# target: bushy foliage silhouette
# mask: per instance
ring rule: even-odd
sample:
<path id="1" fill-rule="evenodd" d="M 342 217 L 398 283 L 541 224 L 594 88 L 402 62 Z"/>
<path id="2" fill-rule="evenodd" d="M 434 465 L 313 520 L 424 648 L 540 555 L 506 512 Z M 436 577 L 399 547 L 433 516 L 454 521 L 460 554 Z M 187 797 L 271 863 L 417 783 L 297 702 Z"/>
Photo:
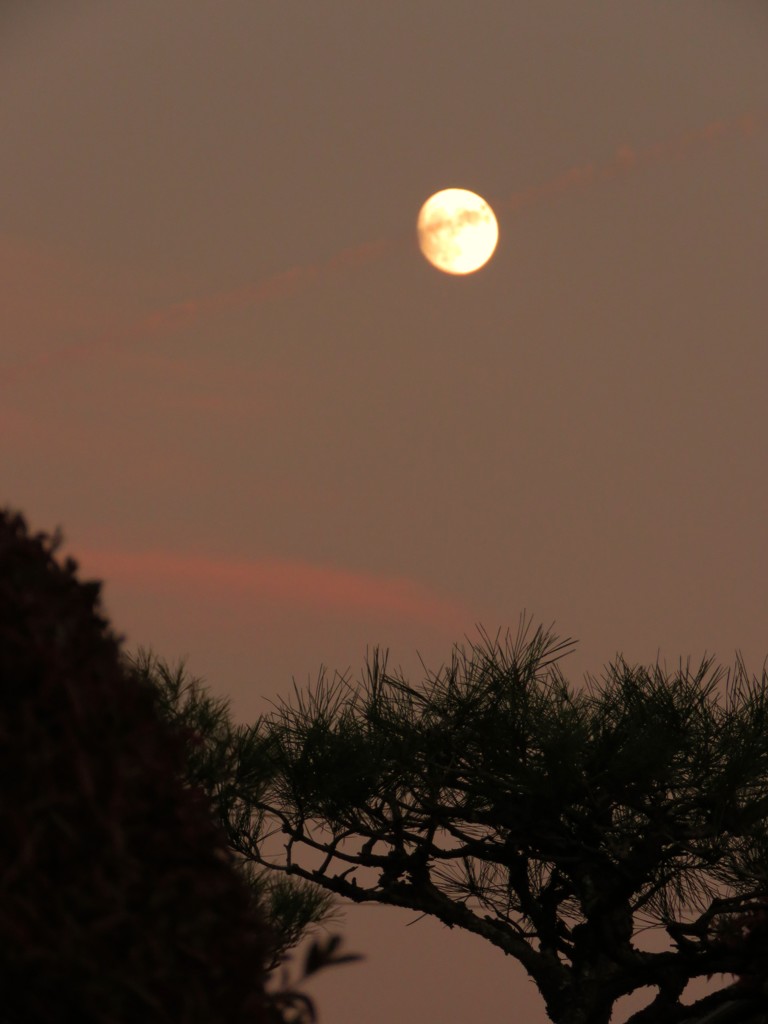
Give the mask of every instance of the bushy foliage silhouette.
<path id="1" fill-rule="evenodd" d="M 205 793 L 212 814 L 226 832 L 230 850 L 236 850 L 230 832 L 240 786 L 271 771 L 269 753 L 261 750 L 255 759 L 249 761 L 243 746 L 241 732 L 233 723 L 228 699 L 211 694 L 201 680 L 187 673 L 183 660 L 173 667 L 150 651 L 140 648 L 136 653 L 123 653 L 123 667 L 141 684 L 154 690 L 160 714 L 183 739 L 185 747 L 184 781 Z M 338 916 L 336 898 L 309 882 L 286 877 L 264 869 L 258 870 L 250 860 L 236 852 L 238 871 L 247 882 L 274 931 L 270 966 L 273 970 L 293 957 L 288 953 L 321 924 L 326 925 Z M 304 975 L 317 970 L 322 943 L 309 947 Z M 336 951 L 340 939 L 334 936 L 327 946 L 332 962 L 339 963 Z M 360 957 L 344 954 L 344 961 Z"/>
<path id="2" fill-rule="evenodd" d="M 79 1024 L 263 1022 L 282 1019 L 265 995 L 265 980 L 276 938 L 234 864 L 223 833 L 211 816 L 205 794 L 184 780 L 184 740 L 158 713 L 156 693 L 121 669 L 118 641 L 99 609 L 99 584 L 78 582 L 74 561 L 56 562 L 60 538 L 29 534 L 23 517 L 0 511 L 0 985 L 3 1023 L 33 1024 L 71 1020 Z"/>

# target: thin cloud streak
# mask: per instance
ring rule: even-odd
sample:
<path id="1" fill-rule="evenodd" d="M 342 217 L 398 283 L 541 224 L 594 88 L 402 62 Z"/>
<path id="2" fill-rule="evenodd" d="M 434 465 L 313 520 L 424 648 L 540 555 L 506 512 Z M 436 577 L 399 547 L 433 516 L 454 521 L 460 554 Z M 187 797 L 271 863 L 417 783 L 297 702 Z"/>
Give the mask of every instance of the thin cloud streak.
<path id="1" fill-rule="evenodd" d="M 113 549 L 79 549 L 75 557 L 83 573 L 95 575 L 109 583 L 136 586 L 155 592 L 172 592 L 180 597 L 202 591 L 211 602 L 233 597 L 241 608 L 243 600 L 276 602 L 309 607 L 323 613 L 341 613 L 346 617 L 380 615 L 402 621 L 464 630 L 475 617 L 461 603 L 441 595 L 415 580 L 404 577 L 385 577 L 299 561 L 274 559 L 250 560 L 230 559 L 156 549 L 132 552 Z"/>
<path id="2" fill-rule="evenodd" d="M 497 210 L 511 212 L 554 199 L 585 187 L 626 177 L 636 172 L 661 164 L 670 164 L 694 158 L 717 145 L 730 141 L 750 140 L 765 124 L 765 111 L 748 111 L 733 119 L 711 121 L 700 129 L 687 131 L 669 141 L 638 148 L 628 144 L 620 145 L 610 159 L 596 163 L 592 162 L 575 166 L 543 183 L 518 192 L 493 204 Z"/>
<path id="3" fill-rule="evenodd" d="M 602 163 L 592 163 L 573 167 L 544 183 L 516 193 L 497 204 L 497 209 L 512 211 L 557 197 L 588 185 L 612 180 L 658 164 L 671 163 L 694 156 L 723 142 L 751 139 L 764 124 L 765 112 L 748 111 L 728 121 L 714 120 L 699 129 L 687 131 L 669 141 L 638 148 L 625 144 L 619 147 L 612 158 Z M 390 238 L 346 248 L 325 262 L 295 267 L 248 286 L 188 300 L 153 312 L 137 325 L 135 330 L 141 337 L 184 330 L 201 319 L 236 311 L 290 296 L 311 283 L 376 262 L 394 246 Z"/>
<path id="4" fill-rule="evenodd" d="M 123 329 L 110 330 L 91 342 L 82 342 L 0 367 L 0 386 L 12 384 L 34 373 L 81 360 L 100 352 L 117 352 L 132 342 L 178 333 L 208 319 L 287 298 L 311 285 L 377 261 L 396 244 L 392 238 L 352 246 L 321 262 L 296 266 L 245 286 L 196 297 L 151 311 Z M 766 111 L 753 109 L 729 120 L 713 120 L 701 128 L 684 132 L 670 140 L 643 147 L 622 144 L 608 160 L 574 166 L 543 183 L 518 191 L 507 197 L 492 200 L 495 211 L 509 213 L 550 201 L 594 185 L 624 178 L 641 170 L 694 158 L 712 148 L 730 142 L 747 141 L 765 127 Z"/>
<path id="5" fill-rule="evenodd" d="M 143 338 L 166 333 L 173 333 L 189 327 L 200 319 L 241 310 L 284 298 L 313 283 L 333 276 L 342 271 L 359 268 L 380 258 L 390 247 L 391 243 L 385 240 L 348 247 L 324 262 L 294 267 L 247 286 L 189 300 L 154 311 L 136 325 L 134 329 L 137 335 Z"/>
<path id="6" fill-rule="evenodd" d="M 78 342 L 0 367 L 0 386 L 13 385 L 36 373 L 79 362 L 94 355 L 105 353 L 118 357 L 133 342 L 142 342 L 161 336 L 174 334 L 190 328 L 200 321 L 286 298 L 311 284 L 368 264 L 381 257 L 392 245 L 390 240 L 360 244 L 343 250 L 323 262 L 298 266 L 275 274 L 252 284 L 190 299 L 154 310 L 124 328 L 113 328 L 92 341 Z M 133 359 L 157 360 L 156 352 L 143 354 L 134 349 Z"/>

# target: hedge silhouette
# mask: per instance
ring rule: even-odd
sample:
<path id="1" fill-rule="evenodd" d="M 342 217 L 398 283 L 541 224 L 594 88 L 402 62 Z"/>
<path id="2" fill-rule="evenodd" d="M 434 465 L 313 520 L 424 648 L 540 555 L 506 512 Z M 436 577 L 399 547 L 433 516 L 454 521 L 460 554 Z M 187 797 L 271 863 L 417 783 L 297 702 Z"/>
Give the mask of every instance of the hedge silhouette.
<path id="1" fill-rule="evenodd" d="M 83 1024 L 253 1023 L 282 1019 L 264 991 L 275 938 L 249 887 L 236 869 L 223 832 L 214 822 L 205 795 L 184 781 L 184 738 L 158 715 L 156 693 L 121 669 L 119 644 L 99 606 L 99 584 L 78 582 L 75 561 L 56 562 L 59 536 L 31 535 L 22 516 L 0 511 L 0 984 L 3 1022 L 31 1024 L 70 1020 Z"/>

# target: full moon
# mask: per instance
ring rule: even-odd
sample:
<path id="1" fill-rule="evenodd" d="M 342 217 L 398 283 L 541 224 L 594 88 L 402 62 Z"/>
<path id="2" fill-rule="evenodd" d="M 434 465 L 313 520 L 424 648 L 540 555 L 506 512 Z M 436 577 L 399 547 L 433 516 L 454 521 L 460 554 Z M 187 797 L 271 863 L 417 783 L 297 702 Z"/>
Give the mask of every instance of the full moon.
<path id="1" fill-rule="evenodd" d="M 483 267 L 493 255 L 498 241 L 498 224 L 492 209 L 482 197 L 468 190 L 455 188 L 449 188 L 436 193 L 425 202 L 418 215 L 417 230 L 420 249 L 425 258 L 438 269 L 444 272 L 457 275 L 469 274 Z"/>

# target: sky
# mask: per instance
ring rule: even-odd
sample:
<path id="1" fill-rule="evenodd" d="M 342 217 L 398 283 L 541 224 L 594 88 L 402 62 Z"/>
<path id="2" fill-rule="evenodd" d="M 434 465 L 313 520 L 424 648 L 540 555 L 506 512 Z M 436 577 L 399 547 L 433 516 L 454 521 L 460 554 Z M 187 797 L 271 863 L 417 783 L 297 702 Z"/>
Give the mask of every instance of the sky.
<path id="1" fill-rule="evenodd" d="M 0 6 L 0 309 L 0 503 L 23 512 L 34 530 L 60 529 L 85 578 L 103 579 L 105 608 L 129 650 L 147 646 L 230 698 L 237 720 L 250 721 L 324 666 L 356 674 L 377 644 L 414 681 L 449 659 L 452 645 L 516 627 L 521 613 L 579 642 L 562 669 L 577 688 L 621 652 L 629 662 L 733 661 L 737 649 L 758 675 L 767 654 L 768 500 L 765 398 L 768 375 L 768 8 L 764 2 L 559 0 L 389 0 L 385 3 L 230 0 L 29 0 Z M 354 1024 L 363 1005 L 369 1024 L 513 1018 L 543 1024 L 544 1006 L 524 971 L 482 940 L 388 908 L 354 908 L 340 923 L 347 944 L 367 960 L 329 971 L 312 985 L 324 1022 Z M 482 271 L 464 278 L 439 273 L 423 259 L 415 240 L 418 209 L 431 192 L 467 187 L 487 198 L 500 223 L 498 252 Z"/>

